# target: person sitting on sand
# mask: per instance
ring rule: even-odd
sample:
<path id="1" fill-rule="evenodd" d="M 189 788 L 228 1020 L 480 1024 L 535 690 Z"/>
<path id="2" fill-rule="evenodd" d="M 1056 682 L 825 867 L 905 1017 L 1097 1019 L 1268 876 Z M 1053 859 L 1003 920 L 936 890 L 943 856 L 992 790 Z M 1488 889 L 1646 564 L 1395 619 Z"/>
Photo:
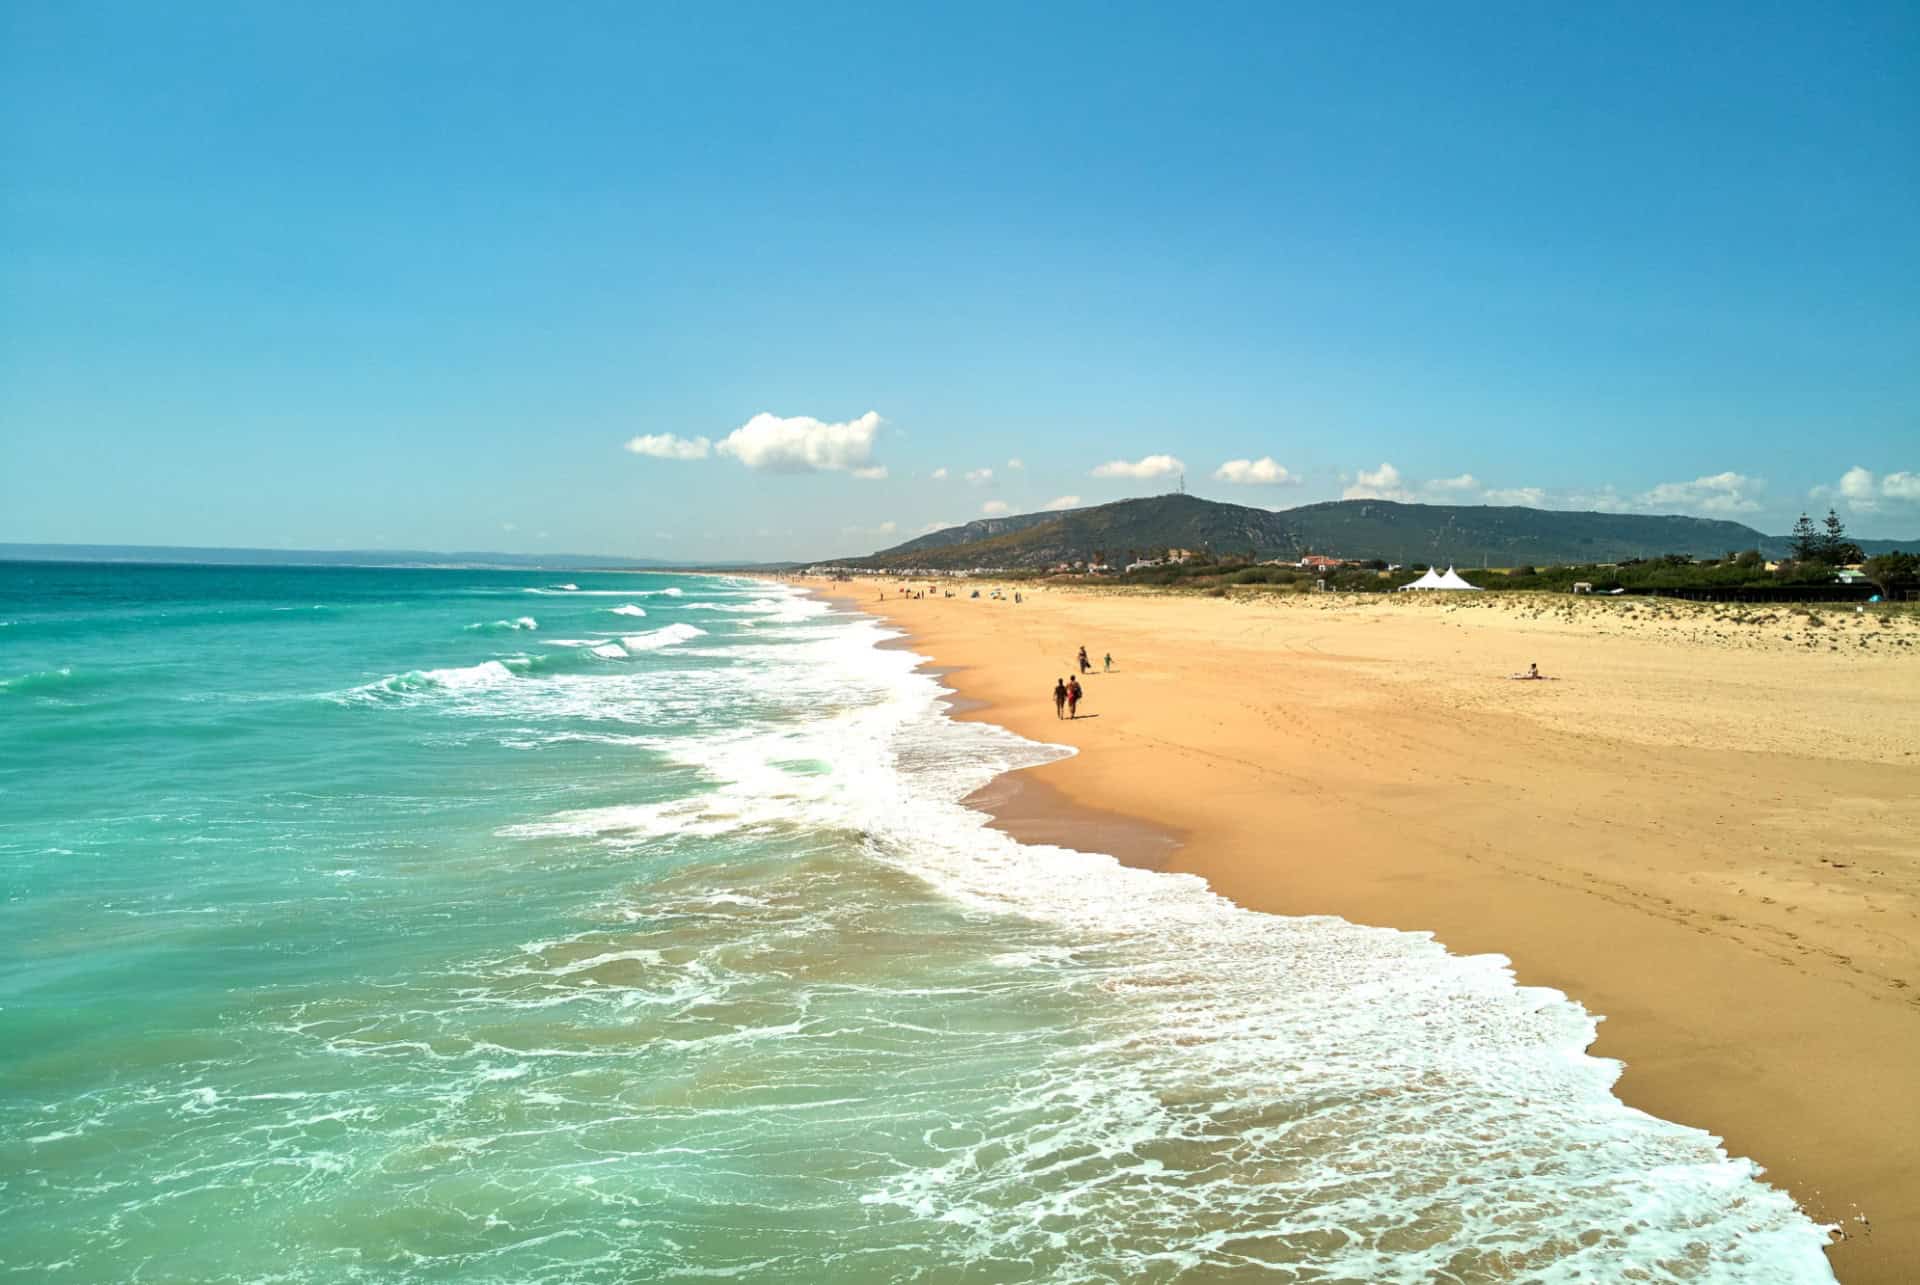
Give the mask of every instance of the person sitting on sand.
<path id="1" fill-rule="evenodd" d="M 1077 719 L 1077 706 L 1084 694 L 1076 676 L 1070 680 L 1067 690 L 1068 717 Z"/>
<path id="2" fill-rule="evenodd" d="M 1511 680 L 1522 681 L 1549 681 L 1548 677 L 1540 673 L 1537 663 L 1530 663 L 1528 670 L 1524 673 L 1512 674 L 1508 676 Z"/>
<path id="3" fill-rule="evenodd" d="M 1063 717 L 1063 711 L 1069 696 L 1069 690 L 1064 679 L 1057 679 L 1054 691 L 1054 700 L 1057 718 Z"/>

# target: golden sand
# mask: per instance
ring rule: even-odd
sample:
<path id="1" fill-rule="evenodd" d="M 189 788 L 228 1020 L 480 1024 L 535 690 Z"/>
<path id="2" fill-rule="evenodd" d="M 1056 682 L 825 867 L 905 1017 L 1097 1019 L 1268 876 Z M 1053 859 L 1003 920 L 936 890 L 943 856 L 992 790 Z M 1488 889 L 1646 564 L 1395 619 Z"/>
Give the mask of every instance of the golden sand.
<path id="1" fill-rule="evenodd" d="M 1508 955 L 1522 984 L 1555 986 L 1605 1018 L 1595 1052 L 1627 1063 L 1618 1091 L 1629 1104 L 1721 1135 L 1731 1153 L 1753 1157 L 1814 1216 L 1844 1229 L 1831 1257 L 1844 1282 L 1920 1280 L 1920 622 L 1839 608 L 1736 607 L 1547 595 L 1195 596 L 1020 585 L 1025 603 L 931 593 L 913 601 L 861 581 L 813 587 L 897 623 L 964 699 L 957 713 L 1082 750 L 980 800 L 1016 832 L 1202 875 L 1243 906 L 1432 932 L 1455 952 Z M 1086 677 L 1082 720 L 1057 722 L 1049 693 L 1082 644 L 1116 670 Z M 1557 682 L 1509 682 L 1532 661 Z"/>

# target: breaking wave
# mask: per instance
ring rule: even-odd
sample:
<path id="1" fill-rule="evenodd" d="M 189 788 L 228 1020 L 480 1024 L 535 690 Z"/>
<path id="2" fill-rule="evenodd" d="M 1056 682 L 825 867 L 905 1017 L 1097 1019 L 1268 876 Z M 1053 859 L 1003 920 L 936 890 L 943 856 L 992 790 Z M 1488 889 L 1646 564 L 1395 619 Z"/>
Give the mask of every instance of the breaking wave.
<path id="1" fill-rule="evenodd" d="M 687 623 L 676 623 L 645 633 L 625 636 L 620 640 L 629 651 L 653 650 L 675 645 L 706 634 L 705 630 Z"/>
<path id="2" fill-rule="evenodd" d="M 409 671 L 405 673 L 387 676 L 330 696 L 337 702 L 356 702 L 436 692 L 468 692 L 498 687 L 514 681 L 515 676 L 507 664 L 500 660 L 490 660 L 470 666 Z"/>

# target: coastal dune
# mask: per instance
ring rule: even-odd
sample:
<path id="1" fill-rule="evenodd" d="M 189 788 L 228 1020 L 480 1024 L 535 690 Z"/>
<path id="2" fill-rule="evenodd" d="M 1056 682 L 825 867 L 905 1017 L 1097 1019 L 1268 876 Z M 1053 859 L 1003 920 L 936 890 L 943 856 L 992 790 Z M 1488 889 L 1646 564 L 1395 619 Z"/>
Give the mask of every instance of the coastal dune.
<path id="1" fill-rule="evenodd" d="M 1813 1216 L 1840 1229 L 1830 1256 L 1843 1282 L 1909 1281 L 1920 1240 L 1920 752 L 1920 627 L 1912 616 L 1525 595 L 1192 597 L 1087 588 L 1021 588 L 1024 600 L 898 596 L 896 584 L 814 582 L 814 589 L 895 623 L 959 693 L 955 712 L 1082 752 L 995 785 L 978 800 L 1020 837 L 1111 851 L 1126 860 L 1198 874 L 1246 907 L 1430 932 L 1454 952 L 1507 955 L 1521 984 L 1557 987 L 1604 1018 L 1594 1052 L 1627 1064 L 1617 1091 L 1632 1106 L 1718 1134 L 1732 1153 L 1752 1157 Z M 1116 671 L 1088 676 L 1081 720 L 1056 721 L 1049 693 L 1082 644 Z M 1532 662 L 1556 682 L 1509 682 Z"/>

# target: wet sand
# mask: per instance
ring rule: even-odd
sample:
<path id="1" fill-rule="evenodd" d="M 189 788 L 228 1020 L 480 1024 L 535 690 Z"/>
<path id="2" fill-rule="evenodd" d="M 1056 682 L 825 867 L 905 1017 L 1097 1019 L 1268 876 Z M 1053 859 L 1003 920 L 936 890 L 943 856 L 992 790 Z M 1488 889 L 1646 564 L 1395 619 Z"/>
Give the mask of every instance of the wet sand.
<path id="1" fill-rule="evenodd" d="M 1014 834 L 1202 875 L 1243 906 L 1433 932 L 1455 952 L 1507 955 L 1521 983 L 1557 987 L 1605 1018 L 1595 1052 L 1627 1063 L 1618 1091 L 1630 1105 L 1713 1132 L 1842 1234 L 1831 1257 L 1843 1282 L 1913 1281 L 1920 1261 L 1920 623 L 1827 609 L 1743 609 L 1527 595 L 1203 597 L 1023 586 L 1024 604 L 964 597 L 876 601 L 876 584 L 813 586 L 901 626 L 957 692 L 956 717 L 984 719 L 1082 753 L 989 786 L 975 801 Z M 1048 692 L 1081 646 L 1116 655 L 1116 672 L 1085 677 L 1087 719 L 1057 722 Z M 1509 682 L 1532 661 L 1559 682 Z"/>

